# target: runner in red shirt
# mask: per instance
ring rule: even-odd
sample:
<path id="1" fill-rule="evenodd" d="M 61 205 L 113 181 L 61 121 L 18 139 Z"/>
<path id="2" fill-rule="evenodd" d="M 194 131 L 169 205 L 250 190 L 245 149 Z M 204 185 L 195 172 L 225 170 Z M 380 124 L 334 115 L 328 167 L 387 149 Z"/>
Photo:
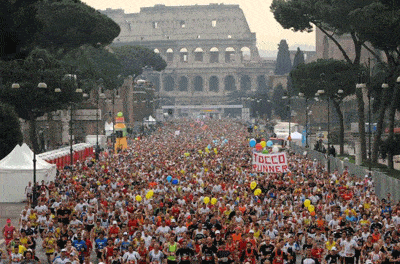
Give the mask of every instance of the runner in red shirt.
<path id="1" fill-rule="evenodd" d="M 7 219 L 7 223 L 3 228 L 2 232 L 5 239 L 6 246 L 8 245 L 13 238 L 14 236 L 15 227 L 11 224 L 11 219 Z"/>

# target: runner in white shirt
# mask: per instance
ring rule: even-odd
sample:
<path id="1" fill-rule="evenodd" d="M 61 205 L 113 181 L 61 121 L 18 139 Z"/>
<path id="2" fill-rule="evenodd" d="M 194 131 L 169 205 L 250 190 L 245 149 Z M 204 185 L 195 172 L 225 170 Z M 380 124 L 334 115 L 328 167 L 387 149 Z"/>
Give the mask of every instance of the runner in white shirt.
<path id="1" fill-rule="evenodd" d="M 135 264 L 137 264 L 140 259 L 140 256 L 138 252 L 134 251 L 133 250 L 133 246 L 129 246 L 128 248 L 128 252 L 125 253 L 122 258 L 125 262 L 129 262 L 134 261 Z"/>

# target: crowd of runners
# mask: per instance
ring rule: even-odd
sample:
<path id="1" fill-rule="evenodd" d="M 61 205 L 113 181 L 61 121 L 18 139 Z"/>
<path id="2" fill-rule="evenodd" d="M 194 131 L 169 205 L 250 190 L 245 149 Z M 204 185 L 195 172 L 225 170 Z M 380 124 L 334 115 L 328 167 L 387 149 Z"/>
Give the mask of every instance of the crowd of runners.
<path id="1" fill-rule="evenodd" d="M 8 221 L 2 232 L 6 244 L 1 250 L 0 263 L 23 264 L 48 263 L 63 264 L 94 263 L 117 264 L 131 263 L 176 264 L 270 263 L 274 264 L 295 263 L 311 264 L 316 263 L 400 263 L 400 206 L 389 197 L 381 200 L 376 197 L 372 180 L 368 176 L 334 172 L 328 174 L 318 162 L 289 152 L 289 173 L 256 173 L 252 171 L 251 153 L 256 150 L 249 147 L 250 135 L 244 125 L 230 121 L 197 121 L 167 124 L 149 136 L 132 141 L 128 149 L 114 155 L 103 153 L 98 161 L 90 160 L 78 162 L 72 170 L 61 170 L 54 182 L 39 185 L 40 195 L 37 207 L 28 206 L 22 211 L 19 223 Z M 262 194 L 256 195 L 250 185 L 255 181 Z M 38 258 L 41 252 L 46 258 Z M 309 204 L 313 205 L 313 210 L 308 209 Z"/>

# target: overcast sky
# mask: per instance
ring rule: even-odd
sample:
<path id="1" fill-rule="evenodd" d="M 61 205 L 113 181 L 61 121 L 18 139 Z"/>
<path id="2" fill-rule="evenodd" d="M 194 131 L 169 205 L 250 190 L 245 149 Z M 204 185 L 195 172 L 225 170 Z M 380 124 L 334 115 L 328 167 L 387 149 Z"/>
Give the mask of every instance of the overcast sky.
<path id="1" fill-rule="evenodd" d="M 281 39 L 286 39 L 289 46 L 293 48 L 299 46 L 299 45 L 308 47 L 309 48 L 304 50 L 314 50 L 315 42 L 315 33 L 295 33 L 290 30 L 285 30 L 275 20 L 269 8 L 271 4 L 272 0 L 227 0 L 223 1 L 197 0 L 144 0 L 140 1 L 132 0 L 81 0 L 96 9 L 102 9 L 111 8 L 115 9 L 120 8 L 125 10 L 125 13 L 136 13 L 140 11 L 140 7 L 148 7 L 153 6 L 156 4 L 164 4 L 167 6 L 188 5 L 192 5 L 196 4 L 201 5 L 207 5 L 211 3 L 238 4 L 244 12 L 250 27 L 251 31 L 256 33 L 258 48 L 264 50 L 276 50 Z"/>

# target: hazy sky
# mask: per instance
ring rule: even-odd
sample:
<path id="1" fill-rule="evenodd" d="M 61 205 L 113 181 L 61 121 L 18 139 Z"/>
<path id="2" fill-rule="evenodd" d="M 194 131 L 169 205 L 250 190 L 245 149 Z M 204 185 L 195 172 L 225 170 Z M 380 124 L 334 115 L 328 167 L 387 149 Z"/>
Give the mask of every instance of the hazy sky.
<path id="1" fill-rule="evenodd" d="M 311 46 L 312 50 L 315 45 L 315 33 L 295 33 L 290 30 L 285 30 L 275 20 L 269 8 L 271 4 L 272 0 L 227 0 L 223 1 L 197 0 L 144 0 L 140 1 L 130 0 L 81 0 L 96 9 L 116 8 L 120 8 L 124 9 L 126 13 L 136 13 L 140 11 L 140 7 L 146 7 L 153 6 L 156 4 L 165 4 L 166 6 L 189 5 L 199 4 L 200 5 L 207 5 L 211 3 L 239 4 L 244 12 L 250 27 L 251 31 L 256 33 L 257 39 L 257 44 L 259 49 L 268 50 L 276 50 L 277 46 L 281 39 L 286 39 L 290 47 L 295 47 L 299 45 L 307 46 Z"/>

